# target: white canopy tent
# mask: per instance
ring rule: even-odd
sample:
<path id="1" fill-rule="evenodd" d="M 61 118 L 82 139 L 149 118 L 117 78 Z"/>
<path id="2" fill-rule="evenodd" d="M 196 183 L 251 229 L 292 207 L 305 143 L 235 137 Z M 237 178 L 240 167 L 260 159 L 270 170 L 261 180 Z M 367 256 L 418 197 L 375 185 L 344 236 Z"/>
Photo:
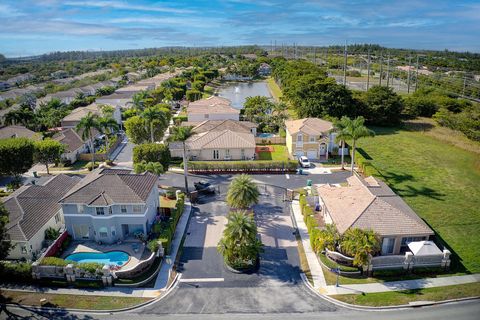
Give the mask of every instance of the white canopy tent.
<path id="1" fill-rule="evenodd" d="M 443 255 L 442 251 L 437 247 L 433 241 L 414 241 L 416 242 L 412 242 L 408 243 L 408 246 L 412 253 L 416 256 L 426 256 L 439 255 Z"/>

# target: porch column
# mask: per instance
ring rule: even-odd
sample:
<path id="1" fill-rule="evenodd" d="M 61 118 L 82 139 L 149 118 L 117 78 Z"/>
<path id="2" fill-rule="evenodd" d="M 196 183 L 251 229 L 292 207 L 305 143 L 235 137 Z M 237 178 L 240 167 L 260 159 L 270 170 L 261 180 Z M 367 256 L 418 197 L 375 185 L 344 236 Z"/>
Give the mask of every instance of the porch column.
<path id="1" fill-rule="evenodd" d="M 326 145 L 326 160 L 328 160 L 329 156 L 329 142 L 327 142 Z"/>

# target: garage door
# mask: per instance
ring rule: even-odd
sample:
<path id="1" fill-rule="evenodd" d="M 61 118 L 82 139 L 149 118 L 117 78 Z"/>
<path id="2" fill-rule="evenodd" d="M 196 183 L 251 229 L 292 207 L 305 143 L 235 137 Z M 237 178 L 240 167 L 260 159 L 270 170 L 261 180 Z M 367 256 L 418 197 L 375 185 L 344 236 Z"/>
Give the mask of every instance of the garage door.
<path id="1" fill-rule="evenodd" d="M 307 154 L 308 159 L 317 159 L 317 151 L 315 150 L 309 150 L 308 149 Z"/>
<path id="2" fill-rule="evenodd" d="M 297 158 L 298 158 L 304 155 L 304 152 L 302 151 L 296 151 L 295 154 Z"/>

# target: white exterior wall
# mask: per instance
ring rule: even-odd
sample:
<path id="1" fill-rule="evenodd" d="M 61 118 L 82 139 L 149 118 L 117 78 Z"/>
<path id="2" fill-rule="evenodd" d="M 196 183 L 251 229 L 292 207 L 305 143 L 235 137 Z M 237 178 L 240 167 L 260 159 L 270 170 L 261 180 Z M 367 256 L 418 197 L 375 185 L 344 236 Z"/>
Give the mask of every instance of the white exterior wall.
<path id="1" fill-rule="evenodd" d="M 212 161 L 219 160 L 217 161 L 232 160 L 253 160 L 255 155 L 255 148 L 244 148 L 244 155 L 242 158 L 242 149 L 215 149 L 218 150 L 218 155 L 219 155 L 218 159 L 214 159 L 214 153 L 214 149 L 208 149 L 192 150 L 188 153 L 192 160 L 205 161 Z M 227 154 L 231 155 L 227 158 Z M 226 151 L 229 150 L 229 153 Z"/>
<path id="2" fill-rule="evenodd" d="M 188 121 L 191 122 L 200 122 L 208 120 L 232 120 L 239 121 L 239 114 L 237 113 L 214 113 L 210 114 L 192 113 L 188 113 Z"/>

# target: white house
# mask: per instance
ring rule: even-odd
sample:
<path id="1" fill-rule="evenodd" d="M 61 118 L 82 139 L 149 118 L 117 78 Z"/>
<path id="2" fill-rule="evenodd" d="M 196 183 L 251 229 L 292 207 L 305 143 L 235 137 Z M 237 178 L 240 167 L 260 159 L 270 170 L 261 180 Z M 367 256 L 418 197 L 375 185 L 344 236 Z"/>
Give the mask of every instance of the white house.
<path id="1" fill-rule="evenodd" d="M 70 129 L 65 129 L 55 134 L 52 138 L 53 139 L 62 143 L 65 147 L 65 151 L 61 157 L 63 161 L 69 161 L 74 164 L 78 159 L 79 154 L 85 153 L 89 152 L 89 146 L 90 140 L 84 140 L 81 136 L 83 132 L 78 132 L 73 128 L 68 128 Z M 98 134 L 98 131 L 94 130 L 93 134 L 94 136 Z"/>
<path id="2" fill-rule="evenodd" d="M 207 120 L 234 120 L 238 121 L 239 119 L 240 110 L 233 107 L 230 100 L 221 97 L 215 96 L 211 96 L 211 97 L 192 102 L 188 104 L 187 110 L 188 122 L 201 122 Z"/>
<path id="3" fill-rule="evenodd" d="M 55 176 L 42 186 L 38 185 L 26 185 L 21 187 L 10 195 L 2 199 L 3 204 L 9 213 L 9 222 L 6 227 L 7 235 L 14 246 L 9 253 L 8 259 L 23 259 L 31 260 L 39 256 L 44 245 L 45 235 L 45 230 L 51 227 L 59 230 L 63 225 L 63 217 L 60 204 L 58 202 L 72 187 L 80 181 L 79 177 L 61 174 Z"/>

